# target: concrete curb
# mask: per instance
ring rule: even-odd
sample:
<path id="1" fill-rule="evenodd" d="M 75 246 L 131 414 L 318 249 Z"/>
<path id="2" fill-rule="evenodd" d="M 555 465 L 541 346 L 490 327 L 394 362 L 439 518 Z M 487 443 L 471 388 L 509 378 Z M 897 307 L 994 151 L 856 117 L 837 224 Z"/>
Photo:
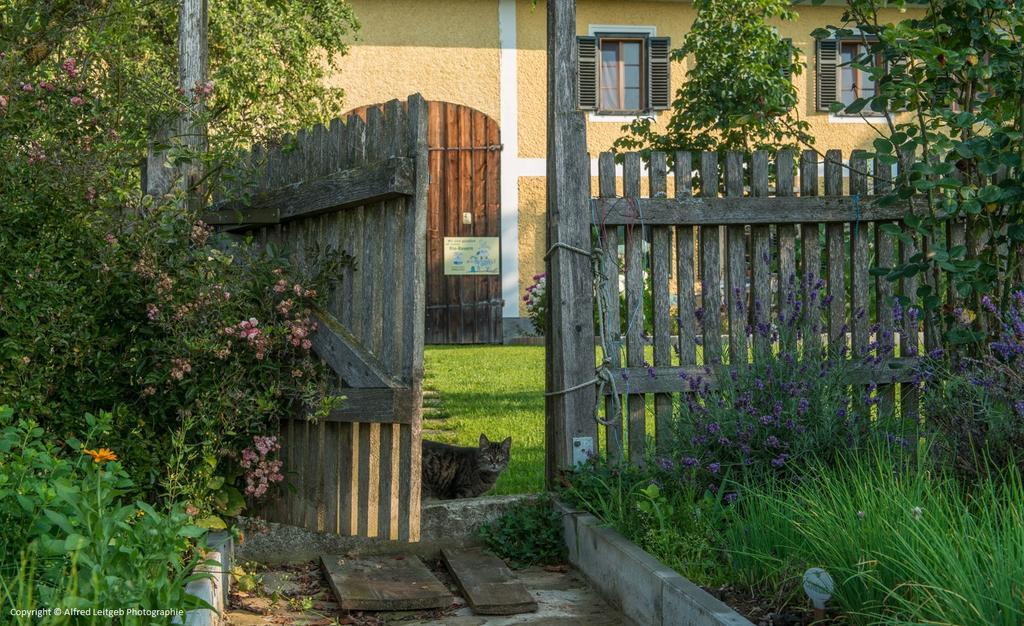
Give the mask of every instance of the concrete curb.
<path id="1" fill-rule="evenodd" d="M 198 609 L 186 612 L 184 626 L 216 626 L 220 624 L 227 604 L 230 582 L 230 572 L 233 564 L 234 542 L 229 532 L 216 532 L 207 534 L 207 544 L 209 548 L 207 559 L 217 564 L 199 565 L 195 571 L 199 573 L 208 573 L 212 576 L 193 581 L 186 585 L 186 592 L 203 600 L 215 608 L 213 609 Z"/>
<path id="2" fill-rule="evenodd" d="M 628 618 L 642 626 L 754 626 L 750 621 L 673 570 L 665 566 L 652 556 L 614 530 L 602 526 L 597 518 L 583 511 L 574 510 L 559 501 L 554 506 L 562 513 L 564 534 L 570 562 L 585 575 L 598 591 Z"/>

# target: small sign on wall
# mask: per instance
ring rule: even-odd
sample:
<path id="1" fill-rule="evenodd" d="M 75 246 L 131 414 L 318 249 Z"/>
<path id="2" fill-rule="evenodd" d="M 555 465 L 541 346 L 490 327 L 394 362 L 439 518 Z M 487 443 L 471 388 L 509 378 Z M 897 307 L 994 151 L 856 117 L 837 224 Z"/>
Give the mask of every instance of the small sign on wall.
<path id="1" fill-rule="evenodd" d="M 444 237 L 444 275 L 500 275 L 500 262 L 499 237 Z"/>

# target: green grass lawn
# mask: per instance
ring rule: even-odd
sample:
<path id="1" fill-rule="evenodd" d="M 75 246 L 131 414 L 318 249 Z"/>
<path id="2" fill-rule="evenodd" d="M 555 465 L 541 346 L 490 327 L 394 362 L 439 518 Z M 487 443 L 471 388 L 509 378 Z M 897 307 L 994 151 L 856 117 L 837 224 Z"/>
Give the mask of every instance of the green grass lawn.
<path id="1" fill-rule="evenodd" d="M 477 445 L 481 432 L 497 442 L 511 435 L 513 440 L 509 469 L 500 478 L 493 493 L 504 494 L 542 491 L 544 482 L 544 348 L 540 346 L 427 346 L 425 350 L 425 388 L 439 392 L 442 420 L 426 415 L 423 430 L 442 430 L 439 434 L 426 433 L 425 438 L 460 445 Z"/>

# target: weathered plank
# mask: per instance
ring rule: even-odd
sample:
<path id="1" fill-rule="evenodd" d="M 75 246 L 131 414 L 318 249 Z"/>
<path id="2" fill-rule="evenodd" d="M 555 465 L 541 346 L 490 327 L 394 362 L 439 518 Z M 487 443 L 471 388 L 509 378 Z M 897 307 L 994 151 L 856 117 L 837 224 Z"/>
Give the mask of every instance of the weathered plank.
<path id="1" fill-rule="evenodd" d="M 397 611 L 447 608 L 454 598 L 443 585 L 417 557 L 367 557 L 352 559 L 343 556 L 321 555 L 320 560 L 322 569 L 331 589 L 343 610 Z"/>
<path id="2" fill-rule="evenodd" d="M 746 364 L 748 359 L 748 350 L 746 336 L 749 310 L 747 298 L 746 241 L 745 229 L 743 225 L 730 225 L 727 229 L 727 284 L 729 355 L 729 363 L 735 365 Z M 725 172 L 726 193 L 728 197 L 742 197 L 744 192 L 743 174 L 744 154 L 737 152 L 726 153 Z"/>
<path id="3" fill-rule="evenodd" d="M 828 349 L 833 356 L 846 355 L 847 351 L 846 338 L 848 330 L 846 322 L 846 265 L 848 258 L 845 235 L 845 224 L 840 222 L 826 224 L 826 243 L 827 297 Z M 838 150 L 829 150 L 826 154 L 825 168 L 825 194 L 832 197 L 841 196 L 843 192 L 842 153 Z"/>
<path id="4" fill-rule="evenodd" d="M 603 299 L 604 323 L 603 336 L 605 345 L 601 348 L 610 367 L 615 368 L 621 367 L 621 338 L 622 334 L 620 312 L 618 237 L 618 227 L 606 227 L 598 226 L 601 247 L 602 291 L 598 297 Z M 609 463 L 614 464 L 621 462 L 625 451 L 621 397 L 612 396 L 605 399 L 605 424 L 606 455 Z M 603 197 L 614 197 L 616 193 L 616 183 L 614 155 L 608 151 L 599 155 L 599 194 Z"/>
<path id="5" fill-rule="evenodd" d="M 591 245 L 589 160 L 586 145 L 586 124 L 583 112 L 578 110 L 575 97 L 577 64 L 575 0 L 550 0 L 547 5 L 549 58 L 554 60 L 548 63 L 547 170 L 547 264 L 550 301 L 565 304 L 552 308 L 550 330 L 546 338 L 546 477 L 550 487 L 561 472 L 573 467 L 573 442 L 575 438 L 587 437 L 596 442 L 596 396 L 586 383 L 594 376 L 593 282 L 591 259 L 571 249 L 589 250 Z"/>
<path id="6" fill-rule="evenodd" d="M 339 407 L 334 409 L 322 419 L 329 422 L 363 423 L 410 424 L 414 420 L 413 412 L 418 396 L 410 388 L 401 387 L 397 388 L 346 388 L 338 391 L 345 398 Z"/>
<path id="7" fill-rule="evenodd" d="M 894 322 L 893 301 L 895 284 L 884 276 L 876 276 L 875 281 L 875 298 L 877 330 L 875 336 L 875 356 L 879 359 L 887 359 L 892 357 L 894 353 L 896 327 Z M 897 245 L 895 238 L 882 230 L 882 223 L 876 223 L 875 231 L 876 266 L 882 268 L 892 268 L 895 264 Z M 873 163 L 873 190 L 876 195 L 882 195 L 891 192 L 891 167 L 876 159 Z M 877 394 L 878 398 L 877 410 L 879 416 L 887 418 L 894 416 L 896 406 L 895 399 L 895 388 L 891 385 L 879 386 Z"/>
<path id="8" fill-rule="evenodd" d="M 363 342 L 327 312 L 321 309 L 315 309 L 314 314 L 317 321 L 317 328 L 311 339 L 315 351 L 351 387 L 375 387 L 396 388 L 404 386 L 388 370 L 388 366 L 366 348 Z"/>
<path id="9" fill-rule="evenodd" d="M 625 254 L 626 334 L 626 363 L 632 367 L 641 366 L 644 362 L 644 348 L 645 316 L 643 296 L 644 292 L 644 246 L 646 242 L 646 230 L 642 224 L 626 228 Z M 629 457 L 631 464 L 639 465 L 644 462 L 646 438 L 646 404 L 644 396 L 634 393 L 627 388 L 631 392 L 627 397 Z M 641 191 L 641 161 L 639 153 L 627 153 L 624 160 L 623 173 L 623 196 L 629 198 L 639 198 Z"/>
<path id="10" fill-rule="evenodd" d="M 870 311 L 869 258 L 870 252 L 869 248 L 868 223 L 860 219 L 856 219 L 851 226 L 852 251 L 851 264 L 851 331 L 852 353 L 855 358 L 861 359 L 867 356 L 869 341 Z M 857 150 L 850 155 L 850 194 L 856 197 L 863 197 L 867 195 L 867 165 L 864 152 Z"/>
<path id="11" fill-rule="evenodd" d="M 638 223 L 641 214 L 646 225 L 742 225 L 815 222 L 820 223 L 843 223 L 853 221 L 858 210 L 852 198 L 847 196 L 827 197 L 809 197 L 803 194 L 799 197 L 766 198 L 748 197 L 643 198 L 633 202 L 620 198 L 596 198 L 591 201 L 593 211 L 605 225 L 625 225 Z M 863 221 L 895 220 L 907 215 L 906 203 L 890 206 L 882 204 L 879 197 L 868 196 L 858 199 L 859 212 Z M 926 206 L 919 199 L 913 202 L 915 215 L 926 211 Z M 816 192 L 817 176 L 815 172 L 814 181 Z"/>
<path id="12" fill-rule="evenodd" d="M 783 349 L 787 351 L 794 349 L 796 338 L 793 332 L 789 332 L 787 328 L 794 328 L 795 300 L 798 293 L 798 283 L 796 259 L 796 225 L 779 223 L 777 229 L 779 266 L 777 279 L 778 287 L 778 303 L 777 308 L 779 319 L 780 343 Z M 794 195 L 794 153 L 790 150 L 778 151 L 776 158 L 776 198 L 788 198 Z"/>
<path id="13" fill-rule="evenodd" d="M 653 355 L 655 366 L 668 366 L 672 364 L 670 301 L 669 289 L 671 276 L 672 250 L 672 228 L 668 226 L 652 227 L 651 259 Z M 655 405 L 655 430 L 656 448 L 659 453 L 667 453 L 671 438 L 672 410 L 673 403 L 671 394 L 657 394 L 654 399 Z M 667 193 L 667 158 L 664 152 L 653 152 L 650 158 L 649 175 L 650 197 L 665 197 Z"/>
<path id="14" fill-rule="evenodd" d="M 696 317 L 696 301 L 694 291 L 696 275 L 694 268 L 695 255 L 694 226 L 681 226 L 676 228 L 677 313 L 678 317 L 678 350 L 680 363 L 685 366 L 696 365 L 696 339 L 698 328 Z M 675 156 L 674 171 L 675 197 L 678 199 L 690 197 L 692 184 L 691 177 L 692 168 L 690 152 L 677 152 Z"/>
<path id="15" fill-rule="evenodd" d="M 716 364 L 722 362 L 721 331 L 721 272 L 720 227 L 716 226 L 701 226 L 699 233 L 700 243 L 700 274 L 704 364 Z M 701 182 L 701 196 L 705 198 L 716 198 L 718 191 L 718 153 L 702 152 L 700 170 Z"/>
<path id="16" fill-rule="evenodd" d="M 525 586 L 505 564 L 501 559 L 477 549 L 454 549 L 446 548 L 441 551 L 442 559 L 454 578 L 465 599 L 474 612 L 479 615 L 510 615 L 537 611 L 537 603 Z"/>
<path id="17" fill-rule="evenodd" d="M 702 385 L 707 384 L 711 389 L 716 386 L 716 374 L 709 374 L 703 367 L 677 367 L 661 368 L 627 367 L 610 373 L 620 380 L 629 380 L 631 388 L 639 393 L 670 393 L 695 391 L 695 381 L 700 380 Z M 850 363 L 846 366 L 849 372 L 849 383 L 859 385 L 871 383 L 884 384 L 910 380 L 915 376 L 914 367 L 917 359 L 892 359 L 879 365 L 870 364 Z M 611 393 L 606 387 L 603 393 Z"/>
<path id="18" fill-rule="evenodd" d="M 269 191 L 256 194 L 251 201 L 229 200 L 214 206 L 203 214 L 203 220 L 212 225 L 221 225 L 245 223 L 254 224 L 276 223 L 319 214 L 324 212 L 344 209 L 402 196 L 413 195 L 414 166 L 410 158 L 396 157 L 384 162 L 365 165 L 312 180 L 294 183 Z"/>
<path id="19" fill-rule="evenodd" d="M 771 231 L 769 225 L 754 225 L 751 230 L 752 251 L 750 256 L 751 264 L 752 301 L 750 310 L 755 360 L 763 360 L 770 356 L 773 341 L 771 336 L 772 304 L 772 276 Z M 757 151 L 751 155 L 751 194 L 755 197 L 768 197 L 769 187 L 768 154 L 764 151 Z"/>
<path id="20" fill-rule="evenodd" d="M 803 346 L 804 354 L 817 355 L 821 352 L 821 288 L 824 282 L 821 277 L 820 240 L 819 218 L 812 216 L 813 222 L 805 222 L 800 225 L 801 259 L 804 324 L 803 322 Z M 818 164 L 817 153 L 812 150 L 806 150 L 801 154 L 800 171 L 800 192 L 802 198 L 815 198 L 818 194 Z"/>

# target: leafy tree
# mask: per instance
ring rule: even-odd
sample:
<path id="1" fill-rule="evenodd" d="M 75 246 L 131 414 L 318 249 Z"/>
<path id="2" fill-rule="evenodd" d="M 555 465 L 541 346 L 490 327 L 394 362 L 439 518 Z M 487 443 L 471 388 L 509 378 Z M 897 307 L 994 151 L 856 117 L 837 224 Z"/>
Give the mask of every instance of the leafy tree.
<path id="1" fill-rule="evenodd" d="M 928 3 L 922 13 L 895 23 L 884 22 L 879 9 L 895 4 L 878 0 L 849 0 L 842 22 L 816 34 L 861 35 L 871 50 L 851 65 L 871 75 L 878 87 L 875 95 L 857 99 L 844 108 L 846 113 L 877 112 L 885 117 L 886 129 L 874 143 L 874 157 L 885 163 L 906 163 L 890 203 L 916 199 L 924 206 L 917 212 L 908 211 L 906 224 L 926 242 L 923 250 L 898 266 L 874 270 L 894 280 L 917 275 L 924 279 L 918 293 L 920 306 L 946 329 L 948 340 L 969 341 L 984 336 L 983 298 L 993 298 L 1005 308 L 1015 285 L 1019 286 L 1024 268 L 1024 188 L 1021 183 L 1024 112 L 1024 11 L 1017 2 L 1001 0 L 940 0 Z M 964 308 L 941 308 L 940 290 L 949 288 L 964 301 Z M 979 321 L 971 331 L 963 327 L 976 317 Z M 910 234 L 898 235 L 909 243 Z M 885 63 L 869 62 L 879 56 Z M 904 109 L 911 115 L 893 114 Z"/>
<path id="2" fill-rule="evenodd" d="M 673 152 L 677 150 L 737 150 L 774 149 L 798 142 L 812 142 L 807 123 L 796 116 L 797 93 L 790 76 L 800 74 L 802 67 L 792 43 L 780 37 L 768 21 L 774 19 L 793 20 L 796 14 L 788 0 L 696 0 L 697 16 L 689 33 L 684 36 L 680 47 L 672 51 L 672 60 L 689 62 L 685 81 L 676 93 L 668 123 L 662 132 L 650 118 L 639 118 L 623 128 L 628 134 L 615 142 L 616 149 Z"/>

